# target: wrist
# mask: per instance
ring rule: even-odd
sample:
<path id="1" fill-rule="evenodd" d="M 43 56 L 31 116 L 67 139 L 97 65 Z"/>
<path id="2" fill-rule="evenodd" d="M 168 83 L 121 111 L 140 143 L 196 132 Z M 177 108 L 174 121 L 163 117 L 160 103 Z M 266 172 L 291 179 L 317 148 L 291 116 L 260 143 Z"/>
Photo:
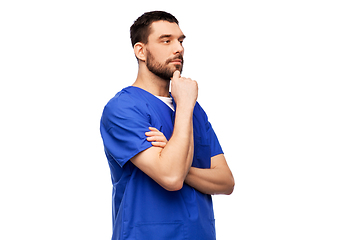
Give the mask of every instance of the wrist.
<path id="1" fill-rule="evenodd" d="M 180 112 L 185 114 L 187 113 L 192 115 L 190 116 L 192 116 L 194 108 L 194 104 L 184 103 L 180 103 L 176 105 L 176 112 Z"/>

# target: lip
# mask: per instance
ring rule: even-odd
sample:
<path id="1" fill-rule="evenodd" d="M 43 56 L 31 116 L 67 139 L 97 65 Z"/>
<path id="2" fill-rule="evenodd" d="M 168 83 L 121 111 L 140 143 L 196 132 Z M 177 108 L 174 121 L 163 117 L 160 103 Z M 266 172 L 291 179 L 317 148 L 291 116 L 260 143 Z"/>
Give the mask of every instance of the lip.
<path id="1" fill-rule="evenodd" d="M 180 59 L 175 59 L 177 60 L 172 60 L 171 63 L 178 64 L 182 64 L 182 60 Z"/>

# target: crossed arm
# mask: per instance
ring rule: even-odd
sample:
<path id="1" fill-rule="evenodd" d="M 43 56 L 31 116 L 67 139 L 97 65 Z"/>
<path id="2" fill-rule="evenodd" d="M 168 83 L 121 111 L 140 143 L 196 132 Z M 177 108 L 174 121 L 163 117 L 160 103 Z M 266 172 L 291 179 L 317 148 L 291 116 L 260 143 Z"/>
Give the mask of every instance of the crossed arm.
<path id="1" fill-rule="evenodd" d="M 174 129 L 171 137 L 168 142 L 163 134 L 155 129 L 151 128 L 146 134 L 153 146 L 139 153 L 131 159 L 131 162 L 141 170 L 165 189 L 171 191 L 180 190 L 185 182 L 199 191 L 208 194 L 231 194 L 234 186 L 234 180 L 223 154 L 220 154 L 211 158 L 211 165 L 210 169 L 202 169 L 191 167 L 192 163 L 194 150 L 193 129 L 193 112 L 198 93 L 198 89 L 197 82 L 180 76 L 180 71 L 176 70 L 173 74 L 171 81 L 171 85 L 172 95 L 177 106 L 174 124 Z"/>
<path id="2" fill-rule="evenodd" d="M 158 146 L 156 145 L 145 150 L 139 153 L 131 159 L 132 163 L 160 185 L 167 190 L 172 191 L 180 190 L 183 186 L 184 180 L 188 173 L 192 164 L 193 152 L 193 131 L 192 112 L 185 108 L 179 107 L 175 117 L 174 129 L 171 138 L 164 147 Z M 158 135 L 161 132 L 157 131 Z"/>
<path id="3" fill-rule="evenodd" d="M 211 158 L 211 169 L 203 169 L 191 167 L 189 172 L 185 179 L 185 183 L 191 186 L 201 192 L 212 195 L 217 194 L 224 194 L 229 195 L 233 192 L 234 184 L 234 179 L 225 159 L 224 154 L 220 154 Z"/>
<path id="4" fill-rule="evenodd" d="M 226 194 L 228 195 L 232 193 L 234 186 L 234 179 L 223 154 L 219 154 L 211 158 L 211 165 L 210 169 L 203 169 L 192 167 L 190 167 L 188 172 L 184 179 L 184 182 L 189 185 L 201 192 L 212 195 L 215 194 Z M 149 132 L 145 133 L 148 141 L 150 141 L 155 148 L 165 148 L 168 142 L 165 136 L 159 131 L 155 128 L 148 128 L 151 130 Z M 192 157 L 192 153 L 191 155 L 189 150 L 188 157 Z M 193 151 L 193 149 L 190 150 Z"/>

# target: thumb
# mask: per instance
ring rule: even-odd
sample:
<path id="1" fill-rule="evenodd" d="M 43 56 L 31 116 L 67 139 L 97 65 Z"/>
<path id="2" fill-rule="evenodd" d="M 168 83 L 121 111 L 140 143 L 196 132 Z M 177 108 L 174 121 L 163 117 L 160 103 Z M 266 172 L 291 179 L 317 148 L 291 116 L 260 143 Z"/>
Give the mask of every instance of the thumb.
<path id="1" fill-rule="evenodd" d="M 180 72 L 181 71 L 177 70 L 173 73 L 173 79 L 176 78 L 180 78 Z"/>

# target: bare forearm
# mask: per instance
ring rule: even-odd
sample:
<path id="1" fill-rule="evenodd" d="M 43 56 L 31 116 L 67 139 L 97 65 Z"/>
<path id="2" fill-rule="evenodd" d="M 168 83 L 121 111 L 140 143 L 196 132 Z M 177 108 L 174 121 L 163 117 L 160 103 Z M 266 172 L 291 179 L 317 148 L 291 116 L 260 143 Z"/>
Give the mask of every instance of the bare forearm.
<path id="1" fill-rule="evenodd" d="M 203 169 L 191 167 L 189 172 L 185 180 L 185 183 L 191 186 L 199 191 L 203 193 L 212 195 L 217 194 L 231 194 L 233 190 L 234 186 L 234 180 L 231 173 L 224 169 L 219 168 L 207 169 Z"/>
<path id="2" fill-rule="evenodd" d="M 196 102 L 198 89 L 196 81 L 189 79 L 180 77 L 180 73 L 178 70 L 174 72 L 171 83 L 172 95 L 177 106 L 174 125 L 174 128 L 172 136 L 167 143 L 165 147 L 155 146 L 149 148 L 139 153 L 131 159 L 132 163 L 160 185 L 167 190 L 174 191 L 181 189 L 192 163 L 193 153 L 193 110 Z"/>
<path id="3" fill-rule="evenodd" d="M 160 159 L 162 164 L 165 164 L 165 169 L 170 176 L 176 176 L 184 181 L 192 163 L 193 155 L 193 131 L 192 114 L 192 110 L 186 109 L 178 109 L 176 113 L 173 134 L 167 144 L 164 148 L 160 153 Z"/>

